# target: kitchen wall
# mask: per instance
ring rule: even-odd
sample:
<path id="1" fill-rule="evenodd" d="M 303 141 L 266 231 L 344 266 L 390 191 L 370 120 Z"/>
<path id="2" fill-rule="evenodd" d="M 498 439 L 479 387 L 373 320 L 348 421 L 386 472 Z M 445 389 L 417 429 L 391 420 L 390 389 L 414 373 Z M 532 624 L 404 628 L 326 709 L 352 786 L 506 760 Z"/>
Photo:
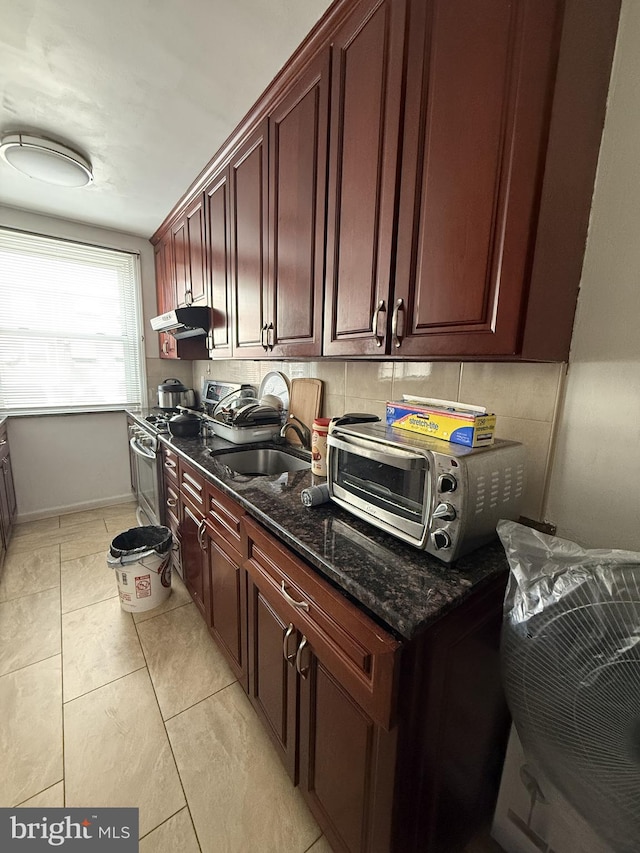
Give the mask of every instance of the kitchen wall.
<path id="1" fill-rule="evenodd" d="M 545 513 L 558 524 L 559 534 L 590 547 L 640 550 L 640 84 L 640 4 L 635 0 L 624 0 L 599 165 L 565 393 L 558 425 L 558 434 Z"/>
<path id="2" fill-rule="evenodd" d="M 375 413 L 384 418 L 386 400 L 399 399 L 404 392 L 485 405 L 497 414 L 497 437 L 521 441 L 528 447 L 529 473 L 523 514 L 537 520 L 542 520 L 545 488 L 553 436 L 553 426 L 564 377 L 565 365 L 555 364 L 438 363 L 350 361 L 288 362 L 221 360 L 212 362 L 200 361 L 193 363 L 193 382 L 196 389 L 201 390 L 204 378 L 211 377 L 232 381 L 245 381 L 258 385 L 262 377 L 271 370 L 282 370 L 289 378 L 314 377 L 324 381 L 323 415 L 332 416 L 354 411 Z"/>
<path id="3" fill-rule="evenodd" d="M 18 507 L 18 521 L 26 521 L 83 509 L 132 500 L 129 476 L 128 436 L 125 415 L 121 411 L 95 414 L 54 415 L 10 418 L 8 422 L 8 432 Z"/>
<path id="4" fill-rule="evenodd" d="M 125 419 L 121 412 L 65 416 L 41 416 L 9 419 L 9 435 L 18 506 L 18 521 L 25 521 L 86 507 L 127 500 L 131 497 Z M 61 219 L 34 214 L 0 205 L 0 225 L 51 236 L 82 241 L 96 245 L 136 252 L 139 256 L 145 329 L 149 329 L 148 321 L 156 312 L 154 261 L 152 245 L 142 238 Z M 155 366 L 160 363 L 157 333 L 145 334 L 145 351 L 149 373 L 153 376 L 164 372 Z M 181 372 L 190 377 L 192 368 L 182 366 Z M 155 399 L 155 386 L 149 390 Z M 46 373 L 47 365 L 43 362 L 42 371 Z"/>

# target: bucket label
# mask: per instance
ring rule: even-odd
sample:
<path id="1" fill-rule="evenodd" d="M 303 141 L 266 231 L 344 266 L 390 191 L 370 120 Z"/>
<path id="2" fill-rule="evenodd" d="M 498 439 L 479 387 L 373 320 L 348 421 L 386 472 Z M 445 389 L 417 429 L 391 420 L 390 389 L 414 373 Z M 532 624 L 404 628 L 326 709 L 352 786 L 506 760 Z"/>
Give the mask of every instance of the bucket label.
<path id="1" fill-rule="evenodd" d="M 136 598 L 142 598 L 151 596 L 151 578 L 149 574 L 142 576 L 138 576 L 135 578 Z"/>
<path id="2" fill-rule="evenodd" d="M 128 577 L 126 573 L 125 572 L 121 572 L 121 581 L 122 585 L 128 585 Z"/>
<path id="3" fill-rule="evenodd" d="M 123 592 L 120 592 L 120 601 L 123 602 L 131 602 L 131 594 Z"/>

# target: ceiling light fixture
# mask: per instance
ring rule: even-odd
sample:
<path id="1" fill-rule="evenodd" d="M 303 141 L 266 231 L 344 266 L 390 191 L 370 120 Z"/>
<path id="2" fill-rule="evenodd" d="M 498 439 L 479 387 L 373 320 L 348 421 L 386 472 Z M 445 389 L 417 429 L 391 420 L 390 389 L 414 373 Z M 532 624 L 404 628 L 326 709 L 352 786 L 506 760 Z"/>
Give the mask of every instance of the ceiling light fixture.
<path id="1" fill-rule="evenodd" d="M 7 163 L 27 176 L 56 185 L 70 187 L 85 187 L 93 181 L 92 164 L 77 152 L 67 146 L 49 139 L 28 133 L 15 132 L 5 134 L 0 141 L 0 154 Z"/>

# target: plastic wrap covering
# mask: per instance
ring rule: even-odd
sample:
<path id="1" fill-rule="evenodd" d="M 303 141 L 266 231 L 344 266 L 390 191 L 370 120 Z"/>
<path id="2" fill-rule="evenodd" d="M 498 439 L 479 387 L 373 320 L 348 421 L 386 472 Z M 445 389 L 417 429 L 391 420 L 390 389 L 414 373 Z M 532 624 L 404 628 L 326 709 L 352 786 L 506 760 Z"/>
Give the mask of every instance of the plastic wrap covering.
<path id="1" fill-rule="evenodd" d="M 617 853 L 637 853 L 640 849 L 640 553 L 615 550 L 585 550 L 574 543 L 543 534 L 513 522 L 500 521 L 497 528 L 508 557 L 511 571 L 505 602 L 502 648 L 504 686 L 514 722 L 527 757 L 586 821 Z"/>

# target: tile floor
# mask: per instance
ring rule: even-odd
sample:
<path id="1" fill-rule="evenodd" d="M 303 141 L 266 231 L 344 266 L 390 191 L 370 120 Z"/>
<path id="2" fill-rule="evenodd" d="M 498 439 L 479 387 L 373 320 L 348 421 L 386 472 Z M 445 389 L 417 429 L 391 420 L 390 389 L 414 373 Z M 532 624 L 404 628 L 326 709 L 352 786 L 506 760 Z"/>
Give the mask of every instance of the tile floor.
<path id="1" fill-rule="evenodd" d="M 251 706 L 205 628 L 180 579 L 174 576 L 171 598 L 159 608 L 133 616 L 121 610 L 114 576 L 104 560 L 112 536 L 136 523 L 131 504 L 72 514 L 17 526 L 0 580 L 0 757 L 0 806 L 135 806 L 140 809 L 140 853 L 330 853 L 330 848 L 297 790 L 292 787 Z M 468 849 L 468 853 L 496 850 L 487 837 Z"/>

